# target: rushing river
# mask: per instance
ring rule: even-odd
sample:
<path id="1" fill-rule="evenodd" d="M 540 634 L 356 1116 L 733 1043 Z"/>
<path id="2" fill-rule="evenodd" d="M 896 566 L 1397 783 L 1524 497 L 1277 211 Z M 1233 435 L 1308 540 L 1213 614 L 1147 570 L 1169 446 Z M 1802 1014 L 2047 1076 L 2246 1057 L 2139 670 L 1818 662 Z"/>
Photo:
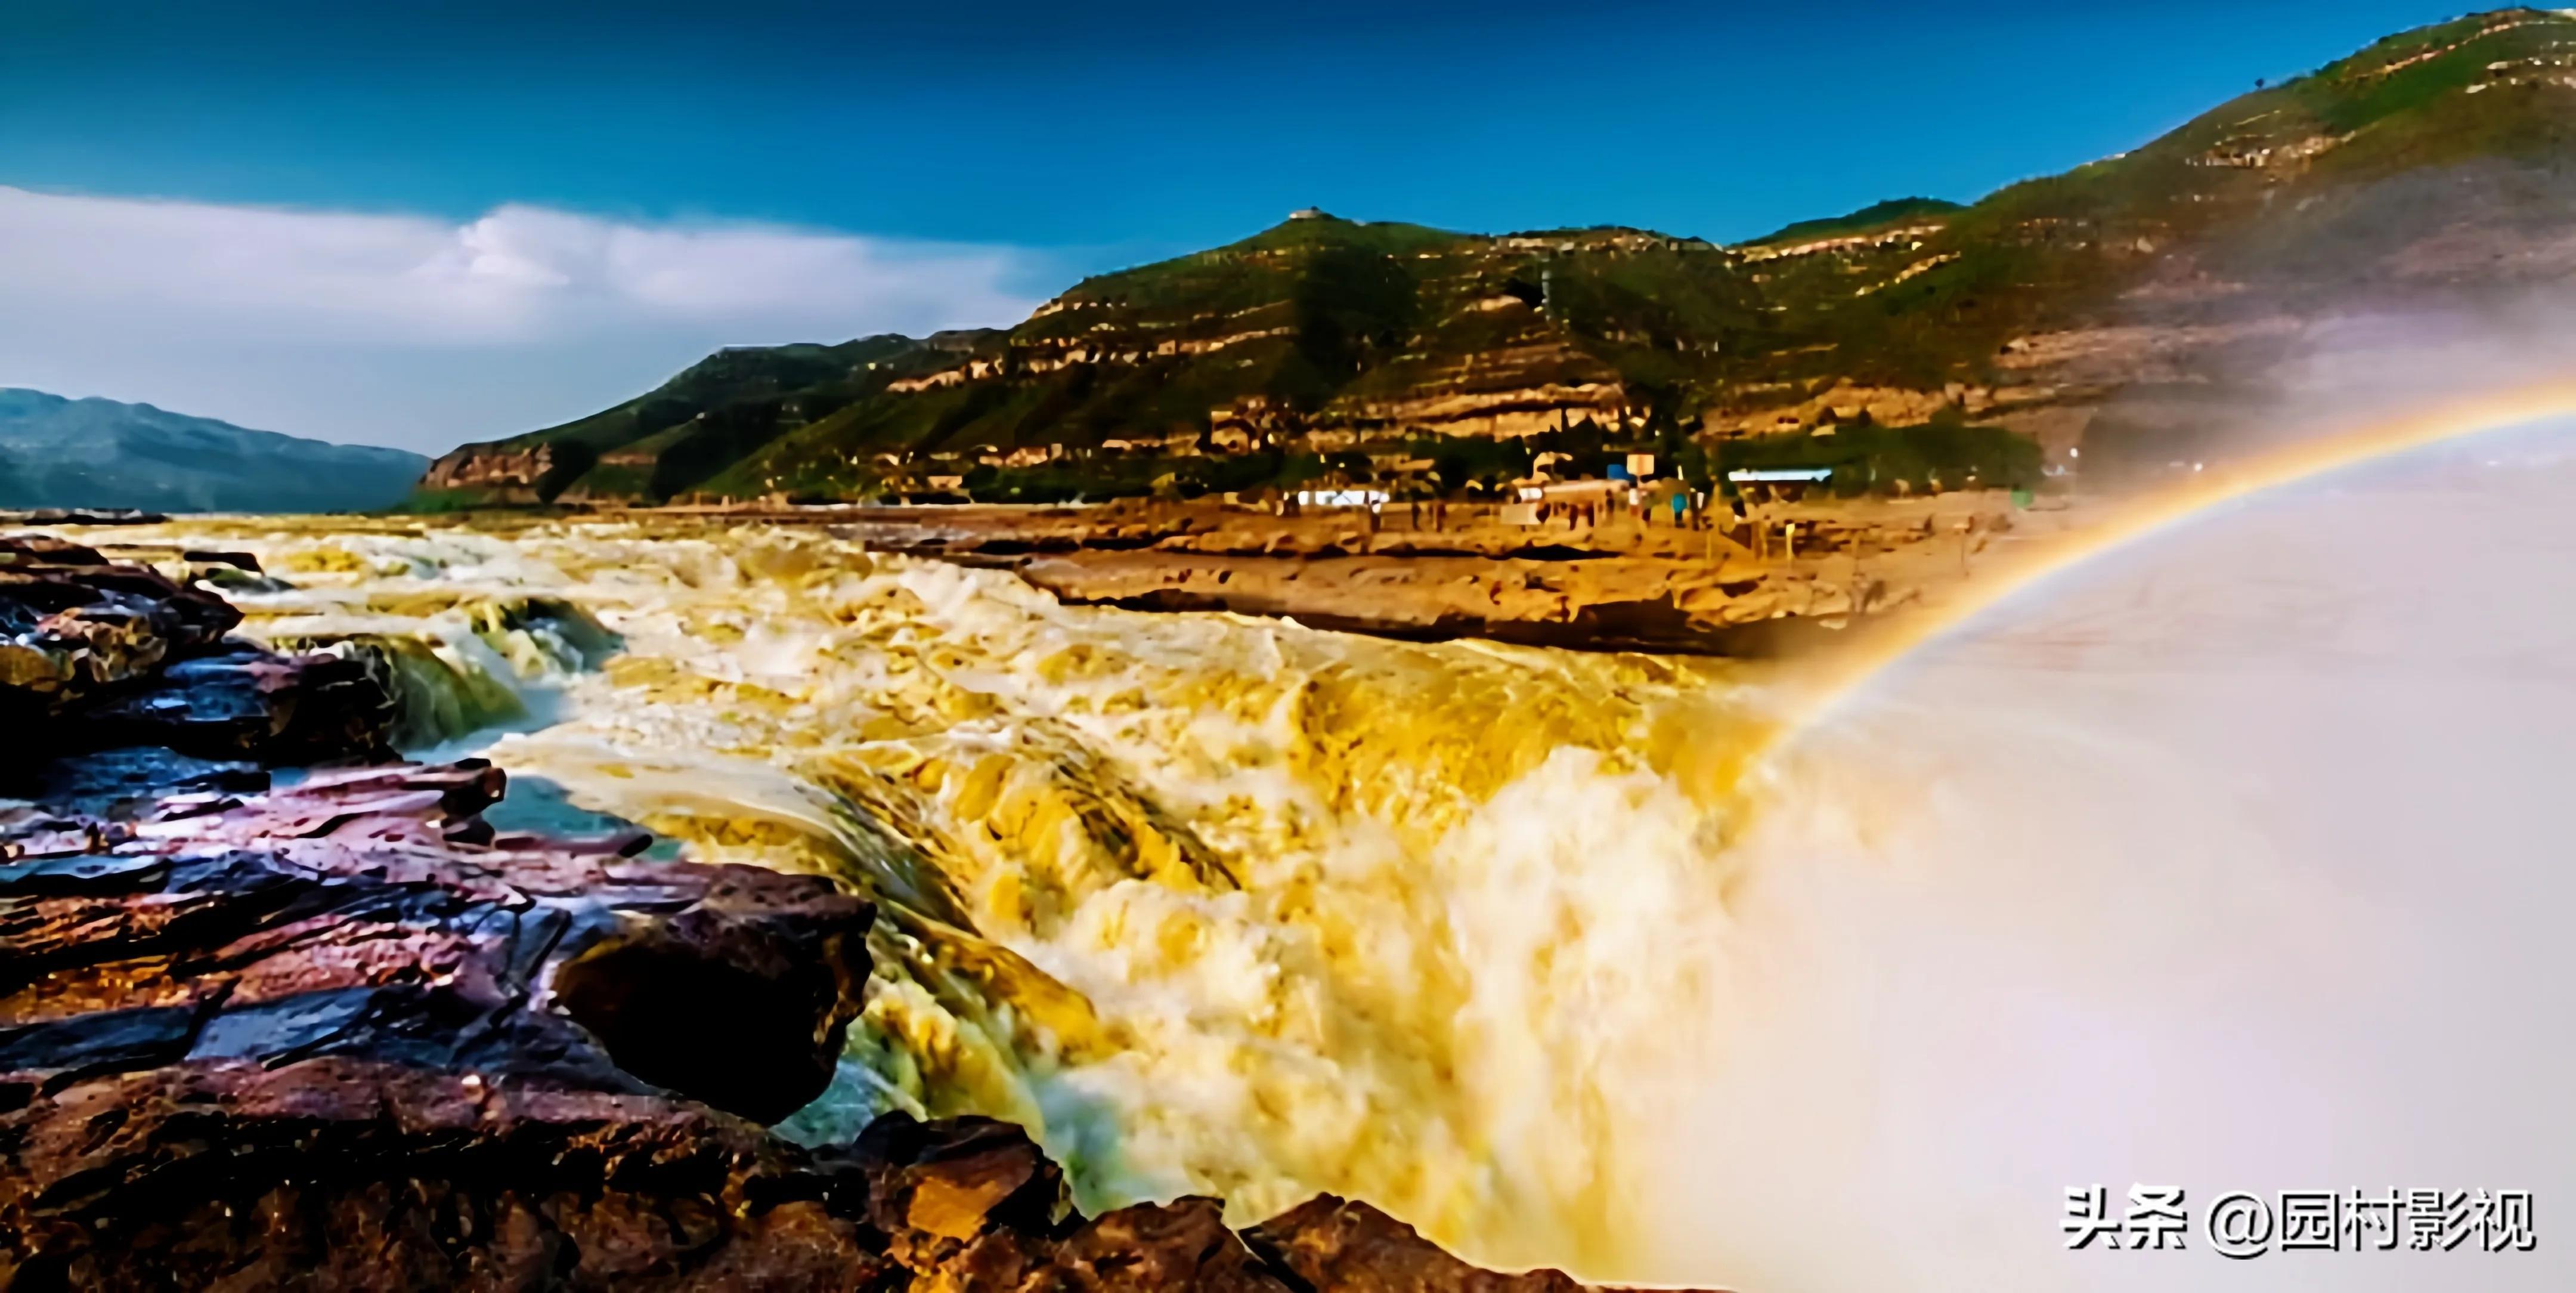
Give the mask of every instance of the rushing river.
<path id="1" fill-rule="evenodd" d="M 1655 1073 L 1715 983 L 1739 773 L 1765 728 L 1760 694 L 1725 665 L 1455 643 L 1424 646 L 1316 631 L 1277 621 L 1064 607 L 1008 574 L 877 554 L 809 528 L 567 522 L 490 531 L 436 523 L 284 524 L 259 518 L 91 534 L 93 540 L 250 549 L 278 586 L 234 581 L 249 633 L 281 643 L 371 653 L 397 678 L 415 753 L 490 756 L 515 779 L 505 818 L 562 828 L 593 812 L 647 825 L 696 859 L 831 872 L 880 899 L 869 1004 L 834 1090 L 783 1128 L 801 1139 L 845 1138 L 880 1110 L 998 1115 L 1025 1124 L 1066 1165 L 1084 1207 L 1215 1193 L 1246 1223 L 1328 1190 L 1368 1198 L 1488 1262 L 1612 1267 L 1630 1247 L 1654 1131 L 1619 1107 L 1624 1075 Z"/>
<path id="2" fill-rule="evenodd" d="M 834 1089 L 783 1129 L 807 1140 L 846 1136 L 879 1110 L 993 1114 L 1025 1123 L 1068 1167 L 1084 1206 L 1211 1192 L 1248 1222 L 1327 1190 L 1368 1198 L 1481 1262 L 1761 1289 L 2567 1288 L 2557 1216 L 2576 1187 L 2575 1051 L 2564 1040 L 2576 970 L 2560 784 L 2576 758 L 2576 617 L 2564 592 L 2576 466 L 2546 434 L 2426 452 L 2244 501 L 2040 581 L 1779 735 L 1792 709 L 1779 678 L 1751 665 L 1371 640 L 1260 620 L 1063 607 L 1006 574 L 884 556 L 812 529 L 558 521 L 512 528 L 214 520 L 90 539 L 252 549 L 280 583 L 227 589 L 268 639 L 370 653 L 399 679 L 418 751 L 487 754 L 515 775 L 512 815 L 565 829 L 594 813 L 647 824 L 692 857 L 835 873 L 881 900 L 869 1005 Z M 2066 1252 L 2059 1226 L 2068 1188 L 2178 1186 L 2203 1204 L 2228 1190 L 2535 1190 L 2539 1253 L 2270 1254 Z"/>

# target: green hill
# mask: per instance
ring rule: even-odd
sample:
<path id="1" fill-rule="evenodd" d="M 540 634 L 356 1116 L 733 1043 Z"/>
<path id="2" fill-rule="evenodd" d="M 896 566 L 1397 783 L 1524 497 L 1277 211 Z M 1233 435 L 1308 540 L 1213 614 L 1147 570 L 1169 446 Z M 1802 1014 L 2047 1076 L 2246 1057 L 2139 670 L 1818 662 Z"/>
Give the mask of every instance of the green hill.
<path id="1" fill-rule="evenodd" d="M 1910 197 L 1882 201 L 1846 215 L 1795 222 L 1771 234 L 1751 241 L 1748 246 L 1766 247 L 1882 232 L 1902 226 L 1940 223 L 1965 208 L 1958 203 L 1936 198 Z"/>
<path id="2" fill-rule="evenodd" d="M 1228 246 L 1082 281 L 1010 330 L 721 353 L 646 396 L 578 422 L 450 454 L 429 481 L 446 498 L 858 495 L 976 472 L 1068 492 L 1139 489 L 1169 474 L 1196 488 L 1257 484 L 1290 470 L 1287 449 L 1325 455 L 1461 438 L 1519 438 L 1578 426 L 1610 442 L 1661 443 L 1771 434 L 1860 419 L 1888 426 L 1998 422 L 2062 446 L 2083 435 L 2140 434 L 2118 402 L 2146 388 L 2183 390 L 2260 361 L 2281 323 L 2386 298 L 2448 301 L 2517 288 L 2536 257 L 2576 228 L 2576 17 L 2517 8 L 2399 34 L 2304 77 L 2239 97 L 2130 153 L 2006 188 L 1970 206 L 1906 197 L 1732 247 L 1620 227 L 1484 236 L 1307 214 Z"/>
<path id="3" fill-rule="evenodd" d="M 26 389 L 0 389 L 0 507 L 132 508 L 153 511 L 319 512 L 374 509 L 401 501 L 428 462 L 422 455 L 386 448 L 341 445 L 254 430 L 141 405 L 98 399 L 74 400 Z"/>

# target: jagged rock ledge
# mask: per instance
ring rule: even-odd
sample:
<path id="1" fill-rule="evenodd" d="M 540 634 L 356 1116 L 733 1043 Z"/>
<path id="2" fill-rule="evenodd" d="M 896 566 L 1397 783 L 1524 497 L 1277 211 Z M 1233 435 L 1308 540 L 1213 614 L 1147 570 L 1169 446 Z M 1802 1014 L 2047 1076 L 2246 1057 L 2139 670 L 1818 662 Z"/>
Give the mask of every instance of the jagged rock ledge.
<path id="1" fill-rule="evenodd" d="M 0 538 L 0 721 L 15 739 L 0 744 L 0 798 L 31 799 L 102 812 L 178 789 L 257 789 L 266 785 L 268 767 L 389 758 L 395 704 L 365 661 L 326 653 L 285 655 L 227 637 L 242 617 L 223 599 L 144 567 L 110 562 L 93 549 L 40 536 Z M 189 553 L 209 566 L 250 563 L 241 553 Z"/>
<path id="2" fill-rule="evenodd" d="M 754 868 L 640 861 L 641 834 L 560 840 L 500 833 L 481 816 L 506 788 L 501 772 L 480 762 L 327 768 L 265 792 L 261 757 L 324 751 L 322 735 L 280 745 L 283 732 L 338 733 L 349 757 L 380 752 L 364 723 L 227 722 L 209 737 L 186 663 L 240 658 L 253 678 L 283 672 L 297 714 L 374 715 L 347 703 L 364 679 L 310 686 L 307 668 L 220 639 L 233 623 L 221 602 L 79 550 L 0 540 L 0 605 L 11 618 L 0 694 L 47 744 L 33 795 L 0 809 L 0 1287 L 1278 1290 L 1575 1290 L 1564 1275 L 1479 1272 L 1367 1206 L 1324 1197 L 1238 1235 L 1209 1198 L 1139 1205 L 1087 1220 L 1071 1210 L 1061 1172 L 1015 1127 L 985 1120 L 879 1119 L 851 1146 L 809 1152 L 763 1128 L 823 1092 L 864 993 L 871 905 L 827 880 Z M 170 744 L 98 749 L 80 739 L 139 696 L 177 697 L 136 731 L 247 755 L 213 783 Z M 98 792 L 100 761 L 126 779 Z"/>

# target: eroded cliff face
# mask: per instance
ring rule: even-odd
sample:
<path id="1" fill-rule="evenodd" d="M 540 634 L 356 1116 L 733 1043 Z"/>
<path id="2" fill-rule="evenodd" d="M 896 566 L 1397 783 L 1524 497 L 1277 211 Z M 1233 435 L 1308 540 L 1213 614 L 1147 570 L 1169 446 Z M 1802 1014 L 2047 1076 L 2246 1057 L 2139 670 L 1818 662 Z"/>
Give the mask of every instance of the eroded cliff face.
<path id="1" fill-rule="evenodd" d="M 434 490 L 477 488 L 491 492 L 496 501 L 522 502 L 537 501 L 538 490 L 554 466 L 555 452 L 551 446 L 542 444 L 520 451 L 474 448 L 462 449 L 435 459 L 421 481 L 424 488 Z"/>

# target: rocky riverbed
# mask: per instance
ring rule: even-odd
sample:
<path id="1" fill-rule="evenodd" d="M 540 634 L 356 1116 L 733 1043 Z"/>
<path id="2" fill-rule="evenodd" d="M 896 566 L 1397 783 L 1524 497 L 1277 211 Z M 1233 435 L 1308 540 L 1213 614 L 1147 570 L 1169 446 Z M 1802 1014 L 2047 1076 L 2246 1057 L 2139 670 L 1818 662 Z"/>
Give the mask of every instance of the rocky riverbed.
<path id="1" fill-rule="evenodd" d="M 531 834 L 498 828 L 483 815 L 506 793 L 504 773 L 485 762 L 393 762 L 399 688 L 363 653 L 279 651 L 229 637 L 241 617 L 209 589 L 264 579 L 248 553 L 179 553 L 180 579 L 53 539 L 0 539 L 0 702 L 13 729 L 0 812 L 0 1284 L 22 1288 L 317 1287 L 932 1289 L 1575 1289 L 1551 1270 L 1506 1277 L 1467 1267 L 1368 1205 L 1324 1196 L 1239 1232 L 1206 1197 L 1140 1203 L 1087 1217 L 1073 1209 L 1064 1176 L 1016 1126 L 980 1118 L 879 1117 L 852 1142 L 801 1147 L 766 1129 L 825 1091 L 862 1004 L 876 903 L 844 882 L 752 866 L 647 860 L 645 833 Z"/>
<path id="2" fill-rule="evenodd" d="M 1556 510 L 1543 524 L 1508 523 L 1499 506 L 1387 504 L 1374 518 L 1363 508 L 1313 508 L 1290 516 L 1251 506 L 1134 500 L 1088 507 L 980 506 L 719 510 L 713 516 L 822 527 L 872 548 L 1011 570 L 1069 603 L 1152 611 L 1211 610 L 1290 618 L 1317 627 L 1421 641 L 1477 638 L 1554 648 L 1761 656 L 1862 619 L 1942 600 L 2001 547 L 2062 537 L 2083 520 L 2061 497 L 2024 507 L 2003 491 L 1968 491 L 1916 498 L 1775 502 L 1676 526 L 1668 511 Z"/>

